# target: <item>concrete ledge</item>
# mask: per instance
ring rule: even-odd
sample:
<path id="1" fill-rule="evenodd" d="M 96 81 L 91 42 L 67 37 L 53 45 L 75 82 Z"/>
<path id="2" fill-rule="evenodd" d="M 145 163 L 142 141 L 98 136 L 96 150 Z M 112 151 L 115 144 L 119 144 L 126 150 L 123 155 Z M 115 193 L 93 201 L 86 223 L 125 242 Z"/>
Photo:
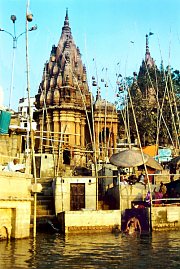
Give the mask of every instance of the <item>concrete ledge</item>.
<path id="1" fill-rule="evenodd" d="M 32 174 L 28 174 L 19 172 L 2 171 L 0 171 L 0 177 L 6 177 L 6 178 L 8 177 L 16 179 L 19 178 L 25 178 L 32 179 L 33 177 L 33 175 Z"/>
<path id="2" fill-rule="evenodd" d="M 64 233 L 82 233 L 107 232 L 111 232 L 114 230 L 121 230 L 121 214 L 120 210 L 89 210 L 85 209 L 87 210 L 73 211 L 65 211 L 58 214 L 57 217 L 60 224 L 61 230 Z"/>
<path id="3" fill-rule="evenodd" d="M 172 206 L 168 205 L 167 207 L 165 206 L 152 207 L 151 217 L 152 223 L 152 230 L 180 230 L 180 206 L 174 205 L 176 206 L 170 205 Z"/>
<path id="4" fill-rule="evenodd" d="M 31 186 L 32 175 L 31 174 L 27 174 L 16 172 L 0 172 L 0 197 L 5 198 L 10 198 L 11 200 L 11 197 L 21 198 L 21 199 L 26 197 L 27 198 L 31 198 L 31 193 L 29 189 Z"/>
<path id="5" fill-rule="evenodd" d="M 70 233 L 97 233 L 95 232 L 100 233 L 111 232 L 115 230 L 116 229 L 120 231 L 120 229 L 118 225 L 114 225 L 112 226 L 81 226 L 77 227 L 77 226 L 66 227 L 66 234 L 67 232 Z"/>
<path id="6" fill-rule="evenodd" d="M 34 201 L 34 198 L 33 197 L 27 198 L 25 198 L 21 197 L 23 198 L 19 197 L 9 197 L 5 198 L 1 197 L 3 198 L 0 197 L 0 201 L 12 201 L 10 202 L 15 201 Z"/>

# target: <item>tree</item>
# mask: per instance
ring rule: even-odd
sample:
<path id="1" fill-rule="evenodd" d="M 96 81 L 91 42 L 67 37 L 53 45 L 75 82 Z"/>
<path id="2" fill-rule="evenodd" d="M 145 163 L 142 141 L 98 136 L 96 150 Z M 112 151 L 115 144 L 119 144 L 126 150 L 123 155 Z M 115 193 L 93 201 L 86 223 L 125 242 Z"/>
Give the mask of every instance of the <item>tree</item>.
<path id="1" fill-rule="evenodd" d="M 134 74 L 134 79 L 130 78 L 127 80 L 132 83 L 125 84 L 129 88 L 129 92 L 131 96 L 135 115 L 136 118 L 134 120 L 131 104 L 129 103 L 128 113 L 130 133 L 132 138 L 137 137 L 137 131 L 135 127 L 135 120 L 136 120 L 141 141 L 142 145 L 146 145 L 158 143 L 159 145 L 166 146 L 171 144 L 175 141 L 177 145 L 177 138 L 179 127 L 179 118 L 178 113 L 179 109 L 180 89 L 180 72 L 177 70 L 173 71 L 173 69 L 168 67 L 164 70 L 162 64 L 159 70 L 156 66 L 150 68 L 146 68 L 142 65 L 138 75 Z M 120 121 L 122 125 L 122 118 L 120 115 Z M 159 138 L 157 141 L 157 134 Z"/>

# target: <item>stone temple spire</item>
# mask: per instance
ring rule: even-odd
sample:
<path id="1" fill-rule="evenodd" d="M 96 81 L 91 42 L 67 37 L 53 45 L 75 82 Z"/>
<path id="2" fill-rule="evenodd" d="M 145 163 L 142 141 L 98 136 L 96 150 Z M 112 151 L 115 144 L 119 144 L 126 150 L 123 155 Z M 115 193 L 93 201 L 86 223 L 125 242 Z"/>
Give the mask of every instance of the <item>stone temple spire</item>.
<path id="1" fill-rule="evenodd" d="M 154 34 L 150 32 L 149 34 L 146 34 L 146 46 L 145 59 L 143 59 L 142 64 L 140 67 L 139 74 L 140 75 L 145 74 L 147 72 L 147 68 L 154 68 L 156 66 L 155 63 L 154 59 L 151 57 L 149 47 L 149 36 L 153 35 Z"/>
<path id="2" fill-rule="evenodd" d="M 145 56 L 147 57 L 147 55 L 150 55 L 149 48 L 149 39 L 147 33 L 146 36 L 146 52 Z"/>
<path id="3" fill-rule="evenodd" d="M 146 46 L 145 61 L 146 65 L 151 68 L 151 67 L 155 66 L 155 63 L 153 59 L 150 54 L 149 47 L 149 35 L 150 35 L 154 34 L 150 32 L 148 36 L 148 34 L 146 34 Z"/>
<path id="4" fill-rule="evenodd" d="M 149 36 L 153 35 L 154 34 L 150 32 L 149 34 L 146 34 L 146 46 L 145 59 L 143 59 L 142 63 L 139 70 L 138 77 L 139 78 L 144 78 L 147 82 L 147 74 L 148 70 L 157 68 L 156 67 L 156 65 L 154 59 L 151 57 L 149 47 Z M 149 83 L 141 83 L 144 84 L 140 86 L 140 90 L 144 99 L 148 100 L 149 105 L 153 106 L 156 105 L 156 94 L 155 89 L 151 87 L 152 86 L 147 84 Z M 137 88 L 136 89 L 137 91 Z"/>
<path id="5" fill-rule="evenodd" d="M 64 26 L 62 28 L 62 34 L 66 33 L 67 34 L 71 34 L 71 29 L 69 25 L 68 8 L 67 10 L 66 8 L 66 14 L 64 22 Z"/>
<path id="6" fill-rule="evenodd" d="M 43 88 L 42 90 L 49 93 L 48 98 L 48 105 L 51 106 L 55 105 L 60 107 L 63 102 L 64 105 L 66 100 L 73 105 L 78 103 L 76 99 L 79 95 L 79 89 L 76 85 L 78 84 L 82 93 L 86 95 L 86 106 L 90 108 L 90 96 L 86 74 L 86 70 L 82 63 L 81 54 L 79 49 L 74 42 L 69 24 L 68 10 L 67 9 L 61 35 L 57 46 L 53 45 L 51 51 L 49 60 L 47 64 L 47 68 L 46 72 L 43 76 L 41 84 Z M 37 95 L 37 106 L 41 107 L 39 100 L 41 99 Z M 81 98 L 79 100 L 79 105 L 82 109 L 83 104 Z M 40 92 L 37 94 L 41 94 L 41 90 Z"/>

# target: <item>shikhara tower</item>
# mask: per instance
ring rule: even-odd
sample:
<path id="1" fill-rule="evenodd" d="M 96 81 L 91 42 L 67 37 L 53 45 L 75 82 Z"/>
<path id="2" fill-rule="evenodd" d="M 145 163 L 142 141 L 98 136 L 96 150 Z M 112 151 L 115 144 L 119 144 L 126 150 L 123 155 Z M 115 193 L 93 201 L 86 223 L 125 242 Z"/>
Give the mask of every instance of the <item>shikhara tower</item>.
<path id="1" fill-rule="evenodd" d="M 105 125 L 93 128 L 91 94 L 88 87 L 86 72 L 86 69 L 82 62 L 79 48 L 75 45 L 69 24 L 68 12 L 67 9 L 60 39 L 57 46 L 52 46 L 49 61 L 45 63 L 42 80 L 40 84 L 35 104 L 37 109 L 34 117 L 38 125 L 38 134 L 40 138 L 36 138 L 36 152 L 41 153 L 54 154 L 56 161 L 56 167 L 60 163 L 65 165 L 76 166 L 84 166 L 88 161 L 88 156 L 87 151 L 93 148 L 93 137 L 98 137 L 98 134 L 93 135 L 93 131 L 101 133 Z M 113 113 L 115 119 L 110 123 L 115 123 L 116 125 L 115 131 L 117 132 L 117 114 L 115 110 Z M 114 147 L 116 146 L 116 134 L 113 141 L 109 129 L 108 134 Z M 95 125 L 98 124 L 98 116 L 96 111 Z M 112 115 L 112 110 L 107 109 Z M 101 110 L 101 118 L 104 117 Z M 98 146 L 96 142 L 96 149 Z"/>
<path id="2" fill-rule="evenodd" d="M 156 85 L 152 85 L 152 83 L 147 83 L 147 81 L 150 81 L 150 76 L 151 78 L 153 72 L 153 76 L 155 76 L 157 67 L 156 66 L 154 59 L 151 56 L 149 48 L 149 35 L 150 35 L 154 34 L 150 32 L 148 36 L 148 34 L 146 34 L 146 48 L 145 57 L 142 61 L 142 63 L 140 67 L 138 75 L 139 79 L 142 78 L 142 84 L 139 84 L 143 99 L 148 101 L 149 105 L 153 106 L 154 105 L 156 104 L 156 90 L 155 92 Z"/>

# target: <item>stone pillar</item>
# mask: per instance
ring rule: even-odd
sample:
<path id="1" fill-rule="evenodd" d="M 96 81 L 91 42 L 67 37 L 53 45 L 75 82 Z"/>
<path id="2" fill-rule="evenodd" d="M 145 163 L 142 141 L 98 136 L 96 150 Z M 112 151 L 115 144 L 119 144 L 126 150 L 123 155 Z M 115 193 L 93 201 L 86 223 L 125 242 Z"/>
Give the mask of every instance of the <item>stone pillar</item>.
<path id="1" fill-rule="evenodd" d="M 50 126 L 51 122 L 51 116 L 50 112 L 47 112 L 46 119 L 46 140 L 45 145 L 46 143 L 45 149 L 45 153 L 49 153 L 51 152 L 50 143 L 50 134 L 51 130 Z"/>
<path id="2" fill-rule="evenodd" d="M 100 150 L 99 145 L 99 121 L 95 121 L 94 123 L 95 135 L 95 146 L 97 160 L 99 157 Z"/>
<path id="3" fill-rule="evenodd" d="M 70 137 L 70 144 L 74 149 L 75 142 L 76 144 L 75 138 L 75 134 L 76 130 L 75 127 L 76 129 L 75 124 L 75 116 L 74 112 L 70 112 L 68 116 L 69 125 Z"/>
<path id="4" fill-rule="evenodd" d="M 95 148 L 97 160 L 99 157 L 99 136 L 98 138 L 99 132 L 99 124 L 97 111 L 94 115 L 94 130 L 95 134 L 92 133 L 93 139 L 93 143 L 95 142 L 95 145 L 93 145 Z M 95 137 L 95 141 L 94 140 Z"/>
<path id="5" fill-rule="evenodd" d="M 112 129 L 111 132 L 109 142 L 109 146 L 108 157 L 112 157 L 110 156 L 113 154 L 113 150 L 112 147 L 114 146 L 113 143 L 114 145 L 113 140 L 113 136 L 114 136 L 112 132 Z"/>
<path id="6" fill-rule="evenodd" d="M 53 113 L 53 124 L 54 138 L 54 142 L 53 144 L 54 148 L 54 152 L 56 156 L 58 154 L 59 146 L 59 126 L 60 128 L 59 119 L 59 112 L 58 110 L 54 110 Z"/>
<path id="7" fill-rule="evenodd" d="M 76 116 L 75 123 L 75 142 L 76 146 L 80 146 L 80 134 L 81 136 L 80 131 L 80 116 L 79 114 L 77 118 Z"/>
<path id="8" fill-rule="evenodd" d="M 118 150 L 114 148 L 117 148 L 117 121 L 116 121 L 114 122 L 113 123 L 113 139 L 114 137 L 113 142 L 113 148 L 114 146 L 113 152 L 116 153 L 117 151 Z"/>
<path id="9" fill-rule="evenodd" d="M 82 118 L 81 121 L 81 147 L 84 147 L 85 145 L 85 118 Z"/>
<path id="10" fill-rule="evenodd" d="M 43 136 L 44 135 L 43 132 L 44 123 L 43 122 L 43 115 L 41 115 L 43 114 L 39 115 L 39 131 L 38 136 L 40 137 L 39 141 L 39 145 L 37 146 L 39 146 L 38 151 L 40 154 L 42 150 L 43 153 L 43 147 L 44 143 Z"/>

